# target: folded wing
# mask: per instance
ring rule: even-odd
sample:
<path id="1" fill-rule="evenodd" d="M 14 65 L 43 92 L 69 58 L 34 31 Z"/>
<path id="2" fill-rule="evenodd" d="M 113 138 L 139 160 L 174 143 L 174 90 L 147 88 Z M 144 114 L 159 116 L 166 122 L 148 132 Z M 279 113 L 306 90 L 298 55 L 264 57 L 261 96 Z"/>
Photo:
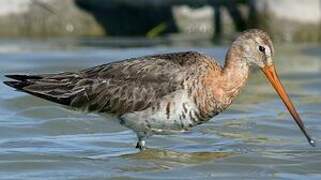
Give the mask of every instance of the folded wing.
<path id="1" fill-rule="evenodd" d="M 113 63 L 105 64 L 82 70 L 78 72 L 69 72 L 54 74 L 30 75 L 7 75 L 8 78 L 14 79 L 14 81 L 5 81 L 4 83 L 16 89 L 50 101 L 88 111 L 105 112 L 119 115 L 130 112 L 143 110 L 155 103 L 162 97 L 175 91 L 184 88 L 183 85 L 186 78 L 196 78 L 200 74 L 199 70 L 200 63 L 197 56 L 206 57 L 198 53 L 192 52 L 183 52 L 131 59 Z"/>

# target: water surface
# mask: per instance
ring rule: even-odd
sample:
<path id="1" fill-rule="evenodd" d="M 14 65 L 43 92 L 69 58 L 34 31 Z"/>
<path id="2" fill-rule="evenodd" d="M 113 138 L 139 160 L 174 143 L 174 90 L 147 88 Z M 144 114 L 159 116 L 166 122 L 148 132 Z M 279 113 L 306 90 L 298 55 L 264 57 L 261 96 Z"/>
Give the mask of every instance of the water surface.
<path id="1" fill-rule="evenodd" d="M 321 179 L 321 125 L 320 121 L 321 113 L 321 56 L 320 47 L 312 45 L 306 46 L 299 45 L 289 47 L 277 46 L 277 54 L 275 58 L 281 79 L 301 114 L 309 131 L 318 143 L 316 148 L 310 147 L 294 122 L 270 86 L 259 71 L 252 73 L 247 86 L 231 107 L 226 111 L 205 124 L 199 126 L 187 133 L 168 136 L 154 136 L 147 141 L 148 149 L 142 153 L 135 149 L 136 137 L 133 132 L 119 125 L 115 119 L 106 119 L 94 114 L 85 114 L 68 110 L 60 106 L 20 92 L 14 91 L 0 83 L 0 179 L 99 179 L 103 178 L 162 179 L 193 179 L 216 178 L 228 179 L 232 178 L 243 179 L 253 178 L 266 179 L 276 178 L 289 179 Z M 18 73 L 42 73 L 68 71 L 72 71 L 99 64 L 127 58 L 158 53 L 188 50 L 198 50 L 223 60 L 226 51 L 226 47 L 201 47 L 197 48 L 156 46 L 143 48 L 130 48 L 120 49 L 84 44 L 77 41 L 32 41 L 28 40 L 20 41 L 0 41 L 0 81 L 5 80 L 3 74 Z"/>

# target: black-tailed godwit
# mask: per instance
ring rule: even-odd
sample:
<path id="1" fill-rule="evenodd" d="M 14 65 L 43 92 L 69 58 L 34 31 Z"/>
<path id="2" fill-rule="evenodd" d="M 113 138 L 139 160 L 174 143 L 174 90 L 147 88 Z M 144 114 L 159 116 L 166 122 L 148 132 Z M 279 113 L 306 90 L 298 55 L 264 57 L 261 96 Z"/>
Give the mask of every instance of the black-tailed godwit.
<path id="1" fill-rule="evenodd" d="M 232 44 L 227 53 L 224 67 L 220 66 L 214 58 L 200 53 L 191 51 L 157 55 L 128 59 L 122 61 L 105 64 L 81 70 L 77 72 L 68 72 L 53 74 L 27 75 L 5 75 L 15 81 L 5 81 L 4 83 L 16 89 L 44 99 L 85 111 L 110 114 L 118 118 L 120 123 L 136 132 L 138 139 L 137 148 L 143 149 L 145 145 L 145 139 L 154 134 L 166 134 L 176 132 L 188 131 L 194 126 L 206 122 L 228 107 L 244 86 L 247 80 L 250 66 L 258 66 L 264 73 L 281 98 L 283 102 L 311 145 L 315 144 L 307 133 L 301 119 L 278 78 L 272 59 L 274 52 L 272 42 L 268 34 L 261 30 L 253 29 L 242 33 Z"/>

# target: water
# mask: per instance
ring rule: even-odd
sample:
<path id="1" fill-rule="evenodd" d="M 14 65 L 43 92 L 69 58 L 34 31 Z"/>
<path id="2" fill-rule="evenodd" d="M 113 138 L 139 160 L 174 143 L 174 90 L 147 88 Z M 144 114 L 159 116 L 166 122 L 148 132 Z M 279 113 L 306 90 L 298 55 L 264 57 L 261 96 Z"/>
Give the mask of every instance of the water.
<path id="1" fill-rule="evenodd" d="M 259 71 L 252 72 L 248 85 L 230 108 L 206 124 L 194 128 L 192 132 L 168 136 L 154 136 L 147 141 L 148 149 L 142 152 L 135 149 L 136 137 L 133 132 L 121 126 L 113 119 L 105 119 L 94 114 L 85 114 L 68 110 L 58 105 L 15 91 L 1 84 L 0 89 L 0 175 L 1 179 L 92 179 L 115 178 L 122 179 L 130 178 L 135 179 L 194 179 L 215 178 L 228 179 L 232 178 L 253 179 L 269 179 L 273 178 L 292 179 L 321 179 L 321 125 L 320 121 L 321 109 L 321 58 L 320 47 L 313 45 L 305 46 L 277 47 L 277 53 L 276 62 L 281 79 L 301 114 L 310 133 L 318 145 L 314 148 L 310 146 L 270 86 Z M 140 56 L 150 54 L 182 50 L 191 48 L 157 46 L 159 47 L 121 49 L 98 46 L 93 43 L 88 44 L 77 41 L 67 40 L 32 41 L 28 40 L 18 41 L 0 41 L 0 80 L 4 81 L 3 75 L 9 73 L 45 73 L 76 70 L 94 65 L 130 57 Z M 221 47 L 194 48 L 223 60 L 226 48 Z"/>

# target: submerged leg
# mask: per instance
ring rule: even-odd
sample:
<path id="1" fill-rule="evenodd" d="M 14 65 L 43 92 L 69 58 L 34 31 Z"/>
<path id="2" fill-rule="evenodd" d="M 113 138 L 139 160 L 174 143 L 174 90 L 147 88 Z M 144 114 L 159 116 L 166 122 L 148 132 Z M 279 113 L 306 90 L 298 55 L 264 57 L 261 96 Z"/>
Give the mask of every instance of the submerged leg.
<path id="1" fill-rule="evenodd" d="M 141 151 L 145 149 L 145 139 L 144 141 L 145 138 L 146 137 L 139 134 L 137 134 L 138 140 L 137 145 L 136 143 L 136 148 L 139 148 Z"/>
<path id="2" fill-rule="evenodd" d="M 141 151 L 145 149 L 145 140 L 138 140 L 136 147 L 137 149 L 138 147 Z"/>

